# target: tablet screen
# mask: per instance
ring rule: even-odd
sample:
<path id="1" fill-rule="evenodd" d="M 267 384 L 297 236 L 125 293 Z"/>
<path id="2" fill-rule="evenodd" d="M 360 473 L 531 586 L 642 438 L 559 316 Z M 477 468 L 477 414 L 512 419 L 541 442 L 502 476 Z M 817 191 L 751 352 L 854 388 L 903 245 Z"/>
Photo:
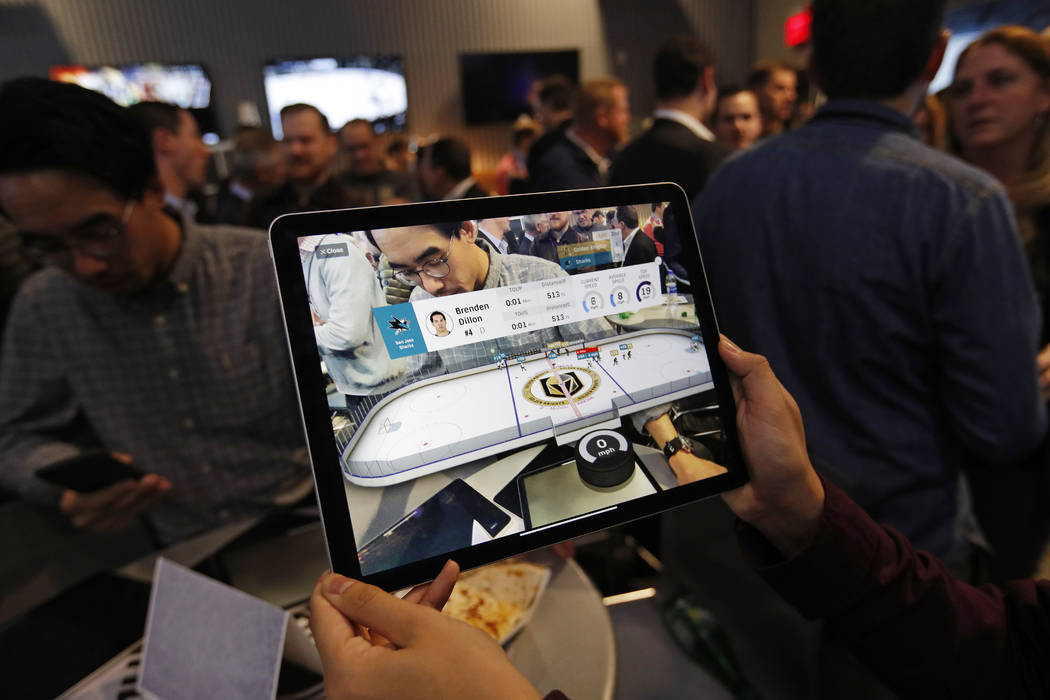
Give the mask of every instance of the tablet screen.
<path id="1" fill-rule="evenodd" d="M 325 401 L 360 573 L 366 576 L 493 541 L 537 533 L 574 521 L 610 522 L 601 516 L 678 487 L 664 454 L 647 445 L 646 422 L 665 416 L 703 416 L 705 444 L 717 445 L 728 440 L 705 337 L 695 301 L 696 287 L 670 257 L 663 218 L 666 202 L 633 202 L 614 206 L 381 226 L 295 236 Z M 616 430 L 631 453 L 628 478 L 595 481 L 578 463 L 577 444 L 596 430 Z M 597 461 L 611 459 L 602 440 L 591 451 Z M 723 476 L 727 468 L 712 464 L 709 477 Z M 698 286 L 706 304 L 706 283 Z M 289 325 L 294 354 L 297 340 Z"/>

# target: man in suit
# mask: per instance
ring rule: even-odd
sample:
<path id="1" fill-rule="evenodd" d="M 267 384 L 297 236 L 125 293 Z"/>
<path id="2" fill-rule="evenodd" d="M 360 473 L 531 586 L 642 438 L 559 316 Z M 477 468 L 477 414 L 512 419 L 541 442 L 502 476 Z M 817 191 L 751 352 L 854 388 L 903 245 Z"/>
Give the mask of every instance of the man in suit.
<path id="1" fill-rule="evenodd" d="M 431 200 L 445 200 L 484 197 L 490 194 L 477 185 L 471 174 L 471 155 L 469 147 L 465 142 L 455 138 L 446 137 L 438 140 L 426 147 L 419 161 L 419 176 L 424 195 Z"/>
<path id="2" fill-rule="evenodd" d="M 672 181 L 683 188 L 689 201 L 693 200 L 729 151 L 715 141 L 715 137 L 703 124 L 713 111 L 717 94 L 715 82 L 713 54 L 705 44 L 693 36 L 682 35 L 672 39 L 658 50 L 653 63 L 653 75 L 658 100 L 652 127 L 623 149 L 614 162 L 610 175 L 610 184 L 616 185 Z M 698 266 L 698 260 L 685 260 L 678 236 L 675 213 L 669 209 L 664 215 L 664 258 L 680 275 Z"/>
<path id="3" fill-rule="evenodd" d="M 630 113 L 627 87 L 615 78 L 599 78 L 583 83 L 577 96 L 572 125 L 529 167 L 533 191 L 548 191 L 591 188 L 606 184 L 610 156 L 615 148 L 627 141 Z"/>
<path id="4" fill-rule="evenodd" d="M 211 157 L 210 151 L 202 139 L 197 121 L 189 111 L 168 103 L 148 101 L 138 103 L 130 108 L 132 115 L 142 123 L 150 133 L 156 167 L 157 178 L 164 190 L 165 204 L 182 215 L 197 221 L 200 207 L 200 191 L 207 181 L 208 167 Z"/>
<path id="5" fill-rule="evenodd" d="M 617 225 L 622 232 L 625 255 L 622 265 L 629 266 L 653 262 L 657 256 L 657 252 L 654 242 L 640 230 L 637 208 L 632 205 L 617 206 L 616 215 Z"/>
<path id="6" fill-rule="evenodd" d="M 610 180 L 615 185 L 671 181 L 683 187 L 689 201 L 693 200 L 713 171 L 727 154 L 726 150 L 715 142 L 715 136 L 703 124 L 713 111 L 717 94 L 715 83 L 713 55 L 703 43 L 694 37 L 683 35 L 674 38 L 658 50 L 653 65 L 653 75 L 658 99 L 652 127 L 624 148 L 613 163 Z"/>
<path id="7" fill-rule="evenodd" d="M 574 85 L 562 75 L 554 75 L 541 82 L 536 93 L 533 111 L 544 132 L 528 149 L 526 171 L 531 173 L 537 162 L 553 144 L 557 143 L 571 124 L 573 115 Z"/>

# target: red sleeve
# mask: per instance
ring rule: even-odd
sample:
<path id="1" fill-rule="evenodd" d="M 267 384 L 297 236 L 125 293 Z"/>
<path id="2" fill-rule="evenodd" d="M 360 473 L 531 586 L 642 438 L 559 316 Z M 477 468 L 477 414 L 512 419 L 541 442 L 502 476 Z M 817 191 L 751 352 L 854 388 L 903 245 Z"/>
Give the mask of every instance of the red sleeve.
<path id="1" fill-rule="evenodd" d="M 976 588 L 955 579 L 940 561 L 928 553 L 916 551 L 905 537 L 891 528 L 879 526 L 841 491 L 825 482 L 826 501 L 816 540 L 806 551 L 789 561 L 779 559 L 769 542 L 750 526 L 741 523 L 739 535 L 742 548 L 767 582 L 808 619 L 825 618 L 830 633 L 850 648 L 891 687 L 904 697 L 1050 698 L 1050 581 L 1016 581 L 1001 589 L 990 586 Z"/>

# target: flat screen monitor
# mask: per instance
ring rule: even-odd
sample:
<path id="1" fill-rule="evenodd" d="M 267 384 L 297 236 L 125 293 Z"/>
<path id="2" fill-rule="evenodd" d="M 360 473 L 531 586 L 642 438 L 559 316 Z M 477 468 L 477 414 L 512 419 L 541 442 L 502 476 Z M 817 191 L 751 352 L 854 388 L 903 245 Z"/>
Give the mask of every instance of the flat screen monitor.
<path id="1" fill-rule="evenodd" d="M 280 120 L 280 110 L 285 106 L 298 103 L 311 104 L 324 113 L 333 128 L 337 129 L 351 119 L 362 118 L 373 122 L 377 132 L 402 131 L 406 127 L 407 91 L 402 58 L 398 56 L 358 56 L 346 58 L 317 58 L 272 61 L 264 67 L 264 85 L 272 130 L 275 138 L 279 139 L 283 136 Z"/>
<path id="2" fill-rule="evenodd" d="M 103 94 L 122 106 L 128 106 L 145 101 L 156 101 L 169 103 L 191 111 L 197 119 L 203 133 L 217 133 L 217 125 L 211 110 L 212 83 L 206 69 L 201 64 L 165 64 L 152 62 L 117 66 L 90 66 L 72 65 L 52 66 L 48 76 L 53 80 L 72 83 Z"/>
<path id="3" fill-rule="evenodd" d="M 579 53 L 576 49 L 555 51 L 486 53 L 469 53 L 460 55 L 461 78 L 466 123 L 473 124 L 511 122 L 519 115 L 530 111 L 529 99 L 536 81 L 560 74 L 575 84 L 579 79 Z"/>

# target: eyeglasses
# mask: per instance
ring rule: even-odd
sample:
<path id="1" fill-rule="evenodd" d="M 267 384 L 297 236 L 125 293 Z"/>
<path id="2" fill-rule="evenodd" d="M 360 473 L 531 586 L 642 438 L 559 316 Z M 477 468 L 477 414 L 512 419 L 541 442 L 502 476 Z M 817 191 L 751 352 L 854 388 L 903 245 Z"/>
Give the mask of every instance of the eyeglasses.
<path id="1" fill-rule="evenodd" d="M 425 274 L 429 277 L 440 279 L 449 275 L 450 269 L 448 262 L 454 238 L 450 238 L 448 247 L 444 255 L 441 257 L 433 259 L 425 263 L 420 267 L 414 270 L 402 270 L 395 273 L 395 276 L 403 283 L 413 286 L 419 286 L 422 282 L 421 274 Z"/>
<path id="2" fill-rule="evenodd" d="M 28 233 L 20 233 L 22 253 L 30 262 L 61 267 L 71 267 L 74 259 L 74 251 L 101 260 L 106 260 L 115 256 L 120 250 L 123 244 L 123 236 L 134 209 L 135 201 L 129 199 L 119 220 L 104 218 L 76 232 L 57 236 Z"/>

